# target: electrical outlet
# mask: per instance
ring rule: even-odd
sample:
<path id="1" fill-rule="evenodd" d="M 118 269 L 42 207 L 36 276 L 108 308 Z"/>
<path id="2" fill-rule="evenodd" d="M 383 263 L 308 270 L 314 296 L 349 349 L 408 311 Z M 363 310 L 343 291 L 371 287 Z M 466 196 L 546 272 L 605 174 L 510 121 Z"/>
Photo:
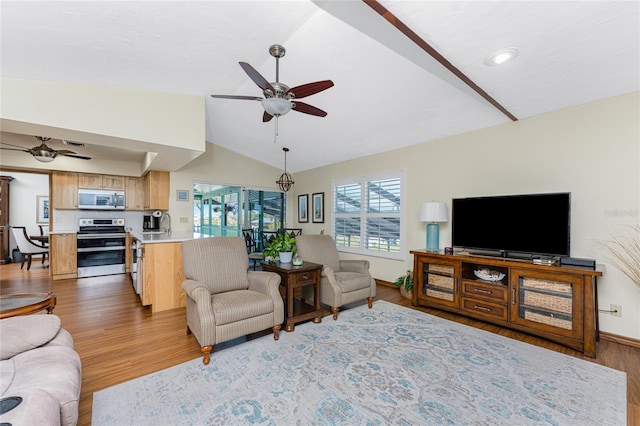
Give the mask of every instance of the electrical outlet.
<path id="1" fill-rule="evenodd" d="M 620 317 L 622 316 L 622 307 L 621 305 L 617 305 L 611 304 L 610 306 L 611 316 Z"/>
<path id="2" fill-rule="evenodd" d="M 180 217 L 180 223 L 188 223 L 188 217 Z"/>

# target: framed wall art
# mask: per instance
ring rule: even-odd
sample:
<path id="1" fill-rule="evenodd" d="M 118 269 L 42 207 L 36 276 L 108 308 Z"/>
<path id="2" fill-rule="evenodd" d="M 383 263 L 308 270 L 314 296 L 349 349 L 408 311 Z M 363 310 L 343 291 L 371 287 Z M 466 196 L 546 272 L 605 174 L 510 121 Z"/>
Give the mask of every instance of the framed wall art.
<path id="1" fill-rule="evenodd" d="M 313 214 L 312 218 L 313 223 L 324 223 L 324 192 L 320 193 L 312 193 L 312 206 Z"/>
<path id="2" fill-rule="evenodd" d="M 176 193 L 176 200 L 179 201 L 184 201 L 188 202 L 189 200 L 189 191 L 187 190 L 177 190 Z"/>
<path id="3" fill-rule="evenodd" d="M 298 195 L 298 222 L 301 223 L 308 223 L 308 194 L 304 194 L 302 195 Z"/>
<path id="4" fill-rule="evenodd" d="M 36 202 L 37 214 L 36 212 L 37 223 L 49 223 L 50 214 L 49 201 L 49 197 L 40 195 L 36 197 Z"/>

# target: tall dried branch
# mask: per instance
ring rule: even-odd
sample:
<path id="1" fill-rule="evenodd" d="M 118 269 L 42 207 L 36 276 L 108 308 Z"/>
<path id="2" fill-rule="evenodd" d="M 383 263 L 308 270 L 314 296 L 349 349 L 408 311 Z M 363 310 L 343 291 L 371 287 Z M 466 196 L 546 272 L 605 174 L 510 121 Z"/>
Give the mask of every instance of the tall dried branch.
<path id="1" fill-rule="evenodd" d="M 640 289 L 640 224 L 633 226 L 629 226 L 630 230 L 630 235 L 614 235 L 611 240 L 597 241 L 597 244 L 603 248 L 605 252 L 605 259 L 619 269 Z"/>

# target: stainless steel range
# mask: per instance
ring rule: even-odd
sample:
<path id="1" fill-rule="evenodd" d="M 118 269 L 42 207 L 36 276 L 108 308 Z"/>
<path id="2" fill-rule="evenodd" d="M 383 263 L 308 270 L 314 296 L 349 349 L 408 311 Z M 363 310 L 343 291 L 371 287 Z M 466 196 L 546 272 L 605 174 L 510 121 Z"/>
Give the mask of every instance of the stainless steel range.
<path id="1" fill-rule="evenodd" d="M 87 277 L 125 273 L 126 236 L 124 219 L 80 219 L 77 240 L 78 277 Z"/>

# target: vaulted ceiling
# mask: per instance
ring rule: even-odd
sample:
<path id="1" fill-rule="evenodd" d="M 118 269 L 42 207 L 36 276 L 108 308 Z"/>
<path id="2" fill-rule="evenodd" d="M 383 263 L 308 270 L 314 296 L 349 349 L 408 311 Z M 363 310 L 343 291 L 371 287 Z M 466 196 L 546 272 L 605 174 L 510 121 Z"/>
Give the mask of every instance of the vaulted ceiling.
<path id="1" fill-rule="evenodd" d="M 89 84 L 196 95 L 206 99 L 206 140 L 280 168 L 283 161 L 282 147 L 290 148 L 287 160 L 289 170 L 295 172 L 430 141 L 640 90 L 640 3 L 636 1 L 324 1 L 146 1 L 130 2 L 108 1 L 1 1 L 1 72 L 4 77 Z M 249 63 L 270 82 L 275 81 L 276 63 L 268 48 L 275 43 L 285 46 L 286 54 L 279 62 L 279 81 L 291 87 L 330 78 L 336 86 L 303 99 L 308 103 L 329 113 L 323 118 L 292 111 L 278 120 L 278 135 L 275 139 L 275 120 L 263 124 L 261 102 L 210 98 L 209 94 L 262 96 L 262 92 L 237 63 L 241 61 Z M 515 59 L 500 66 L 485 65 L 485 59 L 492 51 L 513 46 L 520 52 Z M 82 154 L 111 159 L 124 155 L 144 155 L 88 145 Z"/>

